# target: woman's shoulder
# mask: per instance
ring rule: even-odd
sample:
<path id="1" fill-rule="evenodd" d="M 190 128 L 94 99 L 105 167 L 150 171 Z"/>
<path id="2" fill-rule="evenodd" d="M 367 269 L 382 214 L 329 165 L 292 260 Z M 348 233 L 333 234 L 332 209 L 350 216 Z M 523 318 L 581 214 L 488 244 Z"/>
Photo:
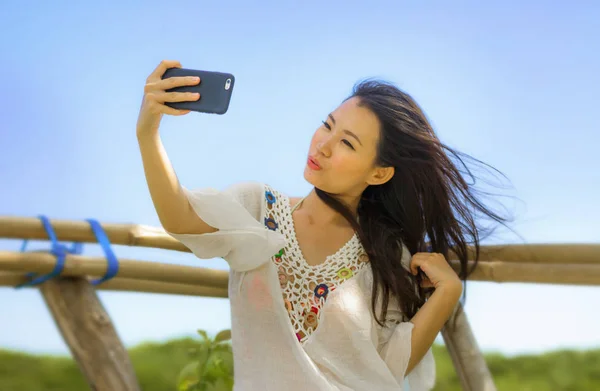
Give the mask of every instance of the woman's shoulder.
<path id="1" fill-rule="evenodd" d="M 278 199 L 282 199 L 287 200 L 292 208 L 302 200 L 302 197 L 292 196 L 270 185 L 265 183 L 264 186 L 264 192 L 268 202 L 269 200 L 274 201 Z"/>
<path id="2" fill-rule="evenodd" d="M 289 198 L 290 205 L 292 208 L 296 206 L 302 199 L 302 197 L 289 196 L 288 198 Z"/>

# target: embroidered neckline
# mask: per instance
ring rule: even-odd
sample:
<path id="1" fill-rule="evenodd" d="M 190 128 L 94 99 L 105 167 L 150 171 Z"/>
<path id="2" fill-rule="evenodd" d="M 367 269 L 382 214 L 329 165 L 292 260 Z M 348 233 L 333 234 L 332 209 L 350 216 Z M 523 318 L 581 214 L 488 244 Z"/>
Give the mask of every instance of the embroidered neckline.
<path id="1" fill-rule="evenodd" d="M 330 262 L 330 260 L 339 257 L 349 246 L 355 246 L 358 241 L 358 237 L 356 233 L 334 253 L 326 256 L 324 260 L 316 265 L 312 265 L 307 262 L 296 236 L 296 229 L 292 214 L 296 209 L 304 200 L 306 197 L 302 198 L 299 202 L 292 207 L 289 197 L 285 197 L 285 205 L 289 213 L 289 217 L 291 224 L 291 234 L 289 238 L 297 256 L 298 260 L 311 269 L 318 269 L 326 267 L 326 264 Z"/>
<path id="2" fill-rule="evenodd" d="M 297 338 L 300 343 L 304 343 L 317 328 L 323 307 L 329 294 L 342 284 L 355 276 L 367 264 L 368 259 L 356 234 L 335 253 L 327 257 L 323 262 L 313 266 L 308 264 L 302 254 L 296 238 L 292 215 L 293 210 L 289 198 L 267 187 L 265 192 L 266 210 L 264 221 L 267 228 L 274 231 L 278 231 L 286 237 L 287 245 L 272 257 L 272 263 L 276 266 L 284 303 Z"/>

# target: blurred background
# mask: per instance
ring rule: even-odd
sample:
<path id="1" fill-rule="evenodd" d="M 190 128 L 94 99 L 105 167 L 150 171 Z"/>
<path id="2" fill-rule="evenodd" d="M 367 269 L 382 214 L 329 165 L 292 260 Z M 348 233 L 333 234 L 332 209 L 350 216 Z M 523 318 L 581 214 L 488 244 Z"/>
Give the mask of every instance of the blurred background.
<path id="1" fill-rule="evenodd" d="M 222 116 L 193 113 L 183 117 L 165 117 L 162 126 L 162 139 L 182 183 L 189 188 L 211 186 L 220 189 L 240 180 L 263 181 L 287 193 L 301 197 L 311 189 L 302 176 L 310 137 L 322 119 L 344 99 L 358 80 L 373 76 L 391 81 L 413 96 L 426 112 L 442 142 L 495 167 L 508 177 L 506 196 L 495 199 L 517 217 L 511 226 L 520 236 L 503 228 L 482 244 L 527 243 L 600 243 L 599 170 L 600 3 L 594 2 L 491 1 L 483 2 L 332 1 L 326 2 L 154 2 L 47 2 L 19 1 L 0 4 L 0 70 L 3 77 L 0 110 L 0 215 L 81 220 L 92 217 L 102 222 L 159 225 L 145 182 L 135 131 L 145 80 L 162 59 L 179 60 L 184 67 L 233 73 L 237 79 L 229 111 Z M 466 311 L 481 350 L 507 360 L 564 352 L 593 355 L 598 368 L 600 340 L 599 289 L 592 287 L 471 282 L 467 289 Z M 159 343 L 192 335 L 199 327 L 212 334 L 230 325 L 228 300 L 136 293 L 98 292 L 124 343 L 130 347 L 149 341 Z M 0 287 L 0 348 L 30 355 L 65 355 L 70 354 L 37 290 Z M 118 257 L 227 269 L 224 260 L 199 260 L 189 254 L 114 245 Z M 536 390 L 579 389 L 568 382 L 538 385 Z M 19 251 L 21 241 L 0 239 L 0 249 Z M 590 384 L 600 385 L 597 369 L 580 376 Z M 85 245 L 85 255 L 103 255 L 100 246 Z M 48 249 L 48 242 L 32 242 L 28 249 Z"/>

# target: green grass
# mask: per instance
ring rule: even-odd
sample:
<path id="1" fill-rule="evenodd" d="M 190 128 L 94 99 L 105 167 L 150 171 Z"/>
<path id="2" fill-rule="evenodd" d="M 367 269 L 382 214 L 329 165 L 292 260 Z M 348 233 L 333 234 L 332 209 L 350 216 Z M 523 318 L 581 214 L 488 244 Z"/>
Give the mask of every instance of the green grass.
<path id="1" fill-rule="evenodd" d="M 40 355 L 30 355 L 12 351 L 0 350 L 0 391 L 77 391 L 90 389 L 79 369 L 71 358 Z M 128 350 L 141 388 L 145 391 L 159 391 L 176 390 L 177 377 L 182 368 L 191 360 L 189 351 L 197 346 L 197 341 L 190 338 L 169 341 L 165 343 L 145 343 Z"/>
<path id="2" fill-rule="evenodd" d="M 494 376 L 496 385 L 500 391 L 596 391 L 600 390 L 600 349 L 584 351 L 556 351 L 538 355 L 527 355 L 508 358 L 498 354 L 487 354 L 486 360 Z M 77 391 L 89 389 L 77 366 L 70 358 L 27 354 L 12 351 L 0 350 L 0 391 Z M 189 352 L 197 346 L 197 339 L 187 338 L 174 340 L 163 343 L 146 343 L 129 349 L 130 354 L 142 391 L 175 391 L 178 374 L 191 359 Z M 434 351 L 438 373 L 436 391 L 460 391 L 459 382 L 449 357 L 443 346 L 435 346 Z"/>
<path id="3" fill-rule="evenodd" d="M 524 355 L 508 358 L 498 354 L 486 354 L 485 358 L 499 391 L 600 391 L 600 349 L 585 351 L 563 350 L 536 355 Z M 460 391 L 459 381 L 447 352 L 443 346 L 434 346 L 434 353 L 438 373 L 435 391 Z"/>

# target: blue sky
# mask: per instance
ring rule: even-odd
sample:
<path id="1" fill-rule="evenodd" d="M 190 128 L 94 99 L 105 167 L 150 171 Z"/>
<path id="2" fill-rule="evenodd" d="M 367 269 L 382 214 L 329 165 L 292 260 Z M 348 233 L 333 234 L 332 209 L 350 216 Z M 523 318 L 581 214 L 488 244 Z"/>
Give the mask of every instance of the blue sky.
<path id="1" fill-rule="evenodd" d="M 518 216 L 513 228 L 529 243 L 599 243 L 600 235 L 598 131 L 600 48 L 600 5 L 583 2 L 566 3 L 495 1 L 452 4 L 440 1 L 420 2 L 301 2 L 294 5 L 262 1 L 259 6 L 230 2 L 129 2 L 125 4 L 110 1 L 91 4 L 12 2 L 0 5 L 0 69 L 4 75 L 0 109 L 0 215 L 33 217 L 40 214 L 59 219 L 95 218 L 104 222 L 159 225 L 145 182 L 134 129 L 146 77 L 162 59 L 177 59 L 186 67 L 234 73 L 237 81 L 229 112 L 223 116 L 195 114 L 164 118 L 162 138 L 182 183 L 189 187 L 223 187 L 240 180 L 261 180 L 291 195 L 304 195 L 311 189 L 302 176 L 309 139 L 321 120 L 345 98 L 356 81 L 366 77 L 381 77 L 393 82 L 414 96 L 428 115 L 442 141 L 495 167 L 508 176 L 511 188 L 500 201 Z M 600 347 L 600 315 L 592 309 L 600 300 L 600 288 L 522 284 L 469 283 L 466 309 L 476 337 L 484 350 L 514 354 L 564 348 Z M 198 327 L 214 332 L 230 325 L 227 300 L 137 293 L 99 292 L 101 298 L 126 345 L 194 333 Z M 0 287 L 0 347 L 39 352 L 67 352 L 65 345 L 37 291 Z M 190 254 L 115 246 L 116 255 L 121 257 L 227 269 L 224 260 L 197 260 Z M 486 243 L 521 243 L 521 239 L 504 229 Z M 0 239 L 1 250 L 18 250 L 21 242 Z M 85 245 L 85 255 L 102 255 L 97 245 Z M 31 248 L 48 248 L 47 242 L 32 242 Z"/>

